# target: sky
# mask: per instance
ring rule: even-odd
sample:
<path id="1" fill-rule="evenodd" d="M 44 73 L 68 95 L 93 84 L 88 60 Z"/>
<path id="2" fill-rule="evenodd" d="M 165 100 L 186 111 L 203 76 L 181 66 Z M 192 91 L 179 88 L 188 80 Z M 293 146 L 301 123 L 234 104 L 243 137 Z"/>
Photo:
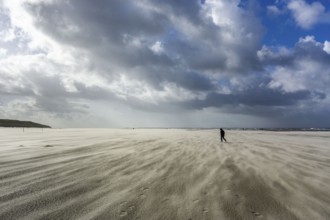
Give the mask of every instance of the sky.
<path id="1" fill-rule="evenodd" d="M 146 0 L 133 1 L 111 0 L 0 0 L 0 118 L 30 120 L 59 128 L 74 127 L 261 127 L 330 127 L 330 0 L 317 1 L 309 0 Z"/>

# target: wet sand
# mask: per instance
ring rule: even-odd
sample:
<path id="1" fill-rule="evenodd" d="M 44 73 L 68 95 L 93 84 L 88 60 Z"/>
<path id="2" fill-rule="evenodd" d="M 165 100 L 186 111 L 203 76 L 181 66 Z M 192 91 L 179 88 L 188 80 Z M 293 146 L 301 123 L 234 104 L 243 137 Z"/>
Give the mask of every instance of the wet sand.
<path id="1" fill-rule="evenodd" d="M 241 219 L 245 220 L 254 219 L 307 219 L 325 220 L 330 218 L 330 132 L 280 132 L 258 131 L 226 131 L 227 143 L 220 143 L 218 130 L 138 129 L 42 129 L 25 129 L 24 133 L 19 129 L 0 129 L 0 219 L 160 219 Z"/>

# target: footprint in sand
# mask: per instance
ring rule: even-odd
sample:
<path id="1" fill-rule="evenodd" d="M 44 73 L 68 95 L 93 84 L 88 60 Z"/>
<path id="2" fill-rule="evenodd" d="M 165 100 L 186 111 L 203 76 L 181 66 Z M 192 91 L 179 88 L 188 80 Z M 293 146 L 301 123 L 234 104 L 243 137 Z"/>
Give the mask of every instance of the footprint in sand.
<path id="1" fill-rule="evenodd" d="M 240 196 L 237 194 L 235 194 L 236 201 L 235 205 L 239 205 L 240 201 Z"/>
<path id="2" fill-rule="evenodd" d="M 169 200 L 169 198 L 165 198 L 162 200 L 163 203 L 167 203 Z"/>
<path id="3" fill-rule="evenodd" d="M 55 147 L 52 145 L 47 145 L 43 146 L 48 148 L 49 147 Z"/>
<path id="4" fill-rule="evenodd" d="M 194 203 L 197 203 L 201 200 L 198 199 L 193 200 Z"/>
<path id="5" fill-rule="evenodd" d="M 142 192 L 146 192 L 151 188 L 147 187 L 141 187 L 138 189 Z"/>
<path id="6" fill-rule="evenodd" d="M 140 194 L 139 197 L 141 199 L 145 199 L 146 197 L 146 195 L 144 194 Z"/>
<path id="7" fill-rule="evenodd" d="M 120 203 L 120 206 L 122 206 L 126 205 L 127 201 L 124 201 Z"/>
<path id="8" fill-rule="evenodd" d="M 128 211 L 133 211 L 135 207 L 136 206 L 131 205 L 133 206 L 129 206 L 128 209 Z"/>
<path id="9" fill-rule="evenodd" d="M 120 212 L 120 217 L 128 216 L 126 215 L 128 214 L 127 211 L 123 210 Z"/>
<path id="10" fill-rule="evenodd" d="M 144 187 L 143 186 L 142 191 L 148 191 L 149 189 L 149 187 Z"/>
<path id="11" fill-rule="evenodd" d="M 241 199 L 240 195 L 236 194 L 235 195 L 235 199 L 238 201 L 240 201 L 240 197 Z"/>
<path id="12" fill-rule="evenodd" d="M 253 211 L 250 212 L 256 217 L 261 217 L 259 218 L 263 217 L 260 213 Z"/>

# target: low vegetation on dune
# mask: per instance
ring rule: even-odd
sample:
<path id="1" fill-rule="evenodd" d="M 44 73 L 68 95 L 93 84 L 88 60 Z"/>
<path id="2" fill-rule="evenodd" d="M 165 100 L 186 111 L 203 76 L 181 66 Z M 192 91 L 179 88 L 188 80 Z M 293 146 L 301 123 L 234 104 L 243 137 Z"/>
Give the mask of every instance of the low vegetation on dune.
<path id="1" fill-rule="evenodd" d="M 9 120 L 11 119 L 0 119 L 0 127 L 22 127 L 39 128 L 51 128 L 50 126 L 37 123 L 29 121 Z"/>

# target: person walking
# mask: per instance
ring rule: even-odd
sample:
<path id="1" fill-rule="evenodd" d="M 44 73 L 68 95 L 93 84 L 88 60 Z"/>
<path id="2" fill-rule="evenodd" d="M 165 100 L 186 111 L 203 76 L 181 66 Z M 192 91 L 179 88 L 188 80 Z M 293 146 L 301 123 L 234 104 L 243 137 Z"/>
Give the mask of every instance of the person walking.
<path id="1" fill-rule="evenodd" d="M 226 143 L 227 141 L 225 138 L 225 131 L 221 128 L 220 127 L 220 132 L 221 142 L 223 142 L 223 139 Z"/>

